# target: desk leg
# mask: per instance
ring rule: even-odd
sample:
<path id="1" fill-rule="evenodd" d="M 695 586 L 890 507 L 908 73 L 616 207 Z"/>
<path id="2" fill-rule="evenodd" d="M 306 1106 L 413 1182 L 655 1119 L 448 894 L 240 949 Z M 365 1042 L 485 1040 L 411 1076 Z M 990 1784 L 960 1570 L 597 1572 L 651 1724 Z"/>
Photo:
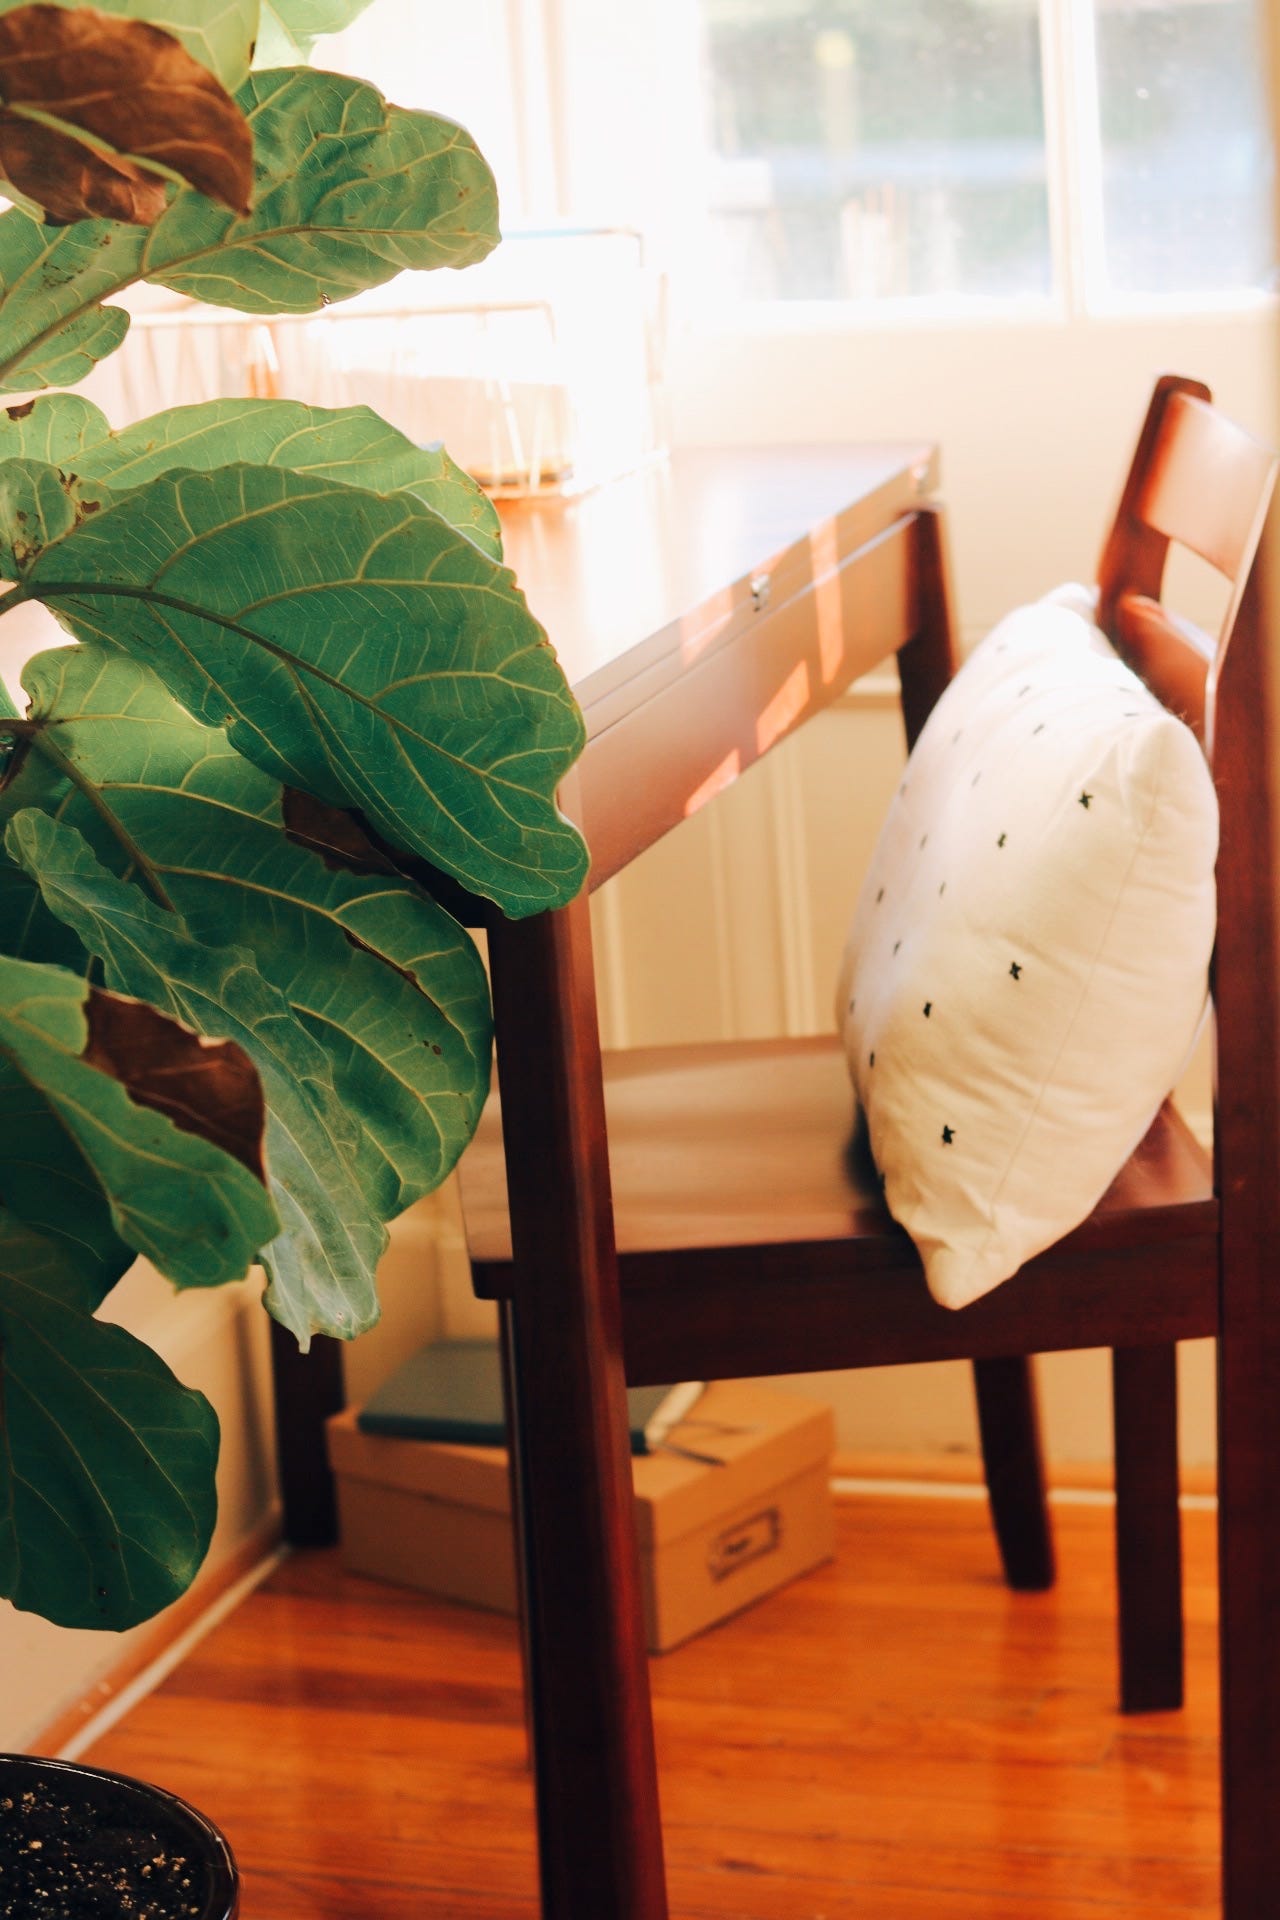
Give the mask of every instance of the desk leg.
<path id="1" fill-rule="evenodd" d="M 634 1516 L 620 1321 L 587 899 L 562 911 L 492 929 L 490 948 L 516 1283 L 506 1314 L 513 1402 L 509 1411 L 522 1542 L 530 1700 L 544 1920 L 665 1920 L 667 1911 Z"/>
<path id="2" fill-rule="evenodd" d="M 510 1300 L 498 1302 L 500 1344 L 511 1511 L 514 1541 L 517 1613 L 520 1637 L 522 1688 L 526 1742 L 526 1763 L 531 1769 L 534 1763 L 534 1730 L 531 1701 L 533 1663 L 529 1639 L 529 1607 L 526 1586 L 526 1555 L 520 1479 L 520 1454 L 513 1413 L 517 1397 L 514 1355 L 514 1336 Z"/>
<path id="3" fill-rule="evenodd" d="M 283 1535 L 288 1544 L 307 1548 L 331 1545 L 337 1538 L 336 1493 L 326 1451 L 325 1419 L 345 1406 L 340 1341 L 322 1336 L 315 1337 L 307 1354 L 300 1353 L 295 1336 L 273 1320 L 270 1326 L 278 1471 L 284 1512 Z"/>
<path id="4" fill-rule="evenodd" d="M 1030 1357 L 1019 1356 L 975 1362 L 974 1379 L 984 1465 L 992 1516 L 1007 1581 L 1015 1590 L 1040 1591 L 1054 1584 L 1054 1556 L 1042 1461 L 1035 1383 Z M 917 511 L 913 560 L 917 630 L 897 655 L 908 750 L 913 748 L 929 716 L 960 665 L 954 625 L 944 518 L 940 508 L 924 505 Z"/>
<path id="5" fill-rule="evenodd" d="M 901 690 L 901 704 L 909 752 L 914 746 L 930 713 L 960 665 L 955 636 L 945 524 L 941 509 L 922 505 L 916 512 L 912 553 L 913 585 L 917 624 L 915 634 L 898 650 L 897 659 Z"/>

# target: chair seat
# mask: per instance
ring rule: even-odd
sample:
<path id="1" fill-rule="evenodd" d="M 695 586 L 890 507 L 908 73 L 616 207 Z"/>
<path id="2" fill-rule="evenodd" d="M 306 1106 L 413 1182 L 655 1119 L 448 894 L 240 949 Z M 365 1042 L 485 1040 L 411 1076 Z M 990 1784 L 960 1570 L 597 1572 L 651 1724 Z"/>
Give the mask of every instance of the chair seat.
<path id="1" fill-rule="evenodd" d="M 886 1364 L 888 1334 L 876 1309 L 886 1287 L 894 1290 L 893 1341 L 917 1359 L 1190 1337 L 1216 1331 L 1216 1205 L 1210 1161 L 1169 1102 L 1089 1220 L 1005 1285 L 957 1315 L 931 1301 L 912 1242 L 887 1213 L 870 1169 L 851 1146 L 853 1103 L 843 1051 L 834 1036 L 635 1050 L 605 1056 L 605 1082 L 616 1233 L 622 1281 L 628 1378 L 725 1377 L 733 1350 L 756 1344 L 759 1313 L 775 1320 L 780 1352 L 789 1344 L 789 1319 L 811 1331 L 814 1314 L 831 1318 L 832 1365 Z M 484 1297 L 507 1296 L 513 1281 L 497 1097 L 493 1097 L 460 1172 L 475 1290 Z M 1043 1316 L 1056 1291 L 1055 1340 L 1046 1340 Z M 686 1363 L 702 1350 L 714 1363 L 704 1376 Z M 913 1298 L 919 1307 L 904 1338 L 904 1304 Z M 1034 1343 L 1020 1328 L 1035 1319 Z"/>

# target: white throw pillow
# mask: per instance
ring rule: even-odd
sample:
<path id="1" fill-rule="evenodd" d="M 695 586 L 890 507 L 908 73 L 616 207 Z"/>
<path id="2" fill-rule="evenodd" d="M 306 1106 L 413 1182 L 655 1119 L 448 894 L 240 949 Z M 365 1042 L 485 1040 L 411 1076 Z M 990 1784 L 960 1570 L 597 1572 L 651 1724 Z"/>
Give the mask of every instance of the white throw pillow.
<path id="1" fill-rule="evenodd" d="M 1139 1141 L 1181 1072 L 1205 1010 L 1215 922 L 1216 792 L 1196 737 L 1158 703 L 1091 624 L 1088 591 L 1073 587 L 1008 616 L 974 652 L 931 713 L 887 818 L 848 934 L 836 1011 L 889 1209 L 916 1241 L 933 1295 L 956 1308 L 980 1297 L 1088 1216 Z"/>

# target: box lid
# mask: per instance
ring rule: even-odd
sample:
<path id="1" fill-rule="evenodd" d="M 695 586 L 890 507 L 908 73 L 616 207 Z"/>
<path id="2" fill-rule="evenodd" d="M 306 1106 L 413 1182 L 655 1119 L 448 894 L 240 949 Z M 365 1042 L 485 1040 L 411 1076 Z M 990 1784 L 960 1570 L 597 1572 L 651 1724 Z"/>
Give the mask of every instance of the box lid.
<path id="1" fill-rule="evenodd" d="M 834 1417 L 829 1406 L 754 1380 L 712 1383 L 684 1422 L 670 1431 L 670 1441 L 716 1459 L 716 1465 L 664 1451 L 632 1459 L 639 1541 L 650 1549 L 707 1524 L 752 1496 L 830 1458 L 834 1445 Z M 361 1433 L 352 1408 L 328 1421 L 329 1456 L 335 1472 L 429 1497 L 499 1513 L 510 1503 L 505 1450 Z"/>
<path id="2" fill-rule="evenodd" d="M 357 1415 L 357 1424 L 363 1432 L 408 1439 L 438 1441 L 471 1446 L 503 1447 L 506 1437 L 500 1349 L 496 1339 L 446 1339 L 431 1341 L 411 1355 L 373 1394 Z M 629 1389 L 628 1404 L 632 1453 L 644 1453 L 648 1446 L 647 1428 L 672 1391 L 667 1385 Z"/>

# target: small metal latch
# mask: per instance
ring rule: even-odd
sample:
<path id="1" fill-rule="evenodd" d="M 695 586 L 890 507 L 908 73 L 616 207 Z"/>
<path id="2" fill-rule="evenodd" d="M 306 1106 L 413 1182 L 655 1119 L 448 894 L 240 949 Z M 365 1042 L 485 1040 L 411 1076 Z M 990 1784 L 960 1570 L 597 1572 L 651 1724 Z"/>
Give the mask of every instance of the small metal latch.
<path id="1" fill-rule="evenodd" d="M 771 586 L 770 576 L 766 572 L 751 576 L 750 589 L 754 611 L 758 612 L 763 610 L 769 602 Z"/>

